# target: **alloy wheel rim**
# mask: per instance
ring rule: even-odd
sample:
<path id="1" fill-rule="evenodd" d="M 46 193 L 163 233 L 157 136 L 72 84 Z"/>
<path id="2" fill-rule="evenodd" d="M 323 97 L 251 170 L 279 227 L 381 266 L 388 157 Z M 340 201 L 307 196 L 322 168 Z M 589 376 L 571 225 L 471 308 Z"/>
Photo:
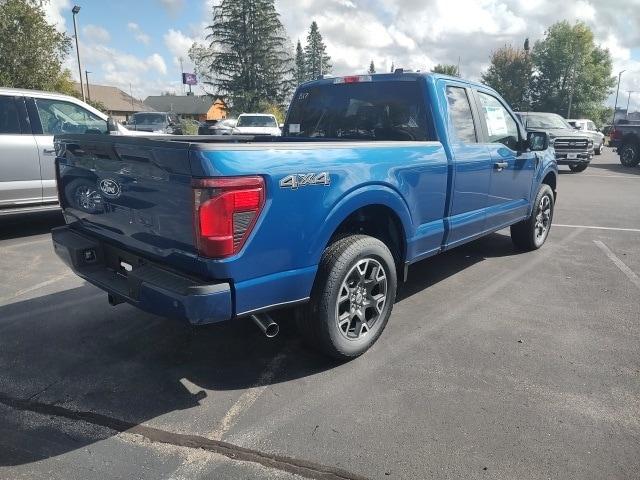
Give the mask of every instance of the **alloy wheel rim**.
<path id="1" fill-rule="evenodd" d="M 551 217 L 551 200 L 548 195 L 544 195 L 540 201 L 538 205 L 536 217 L 535 230 L 535 237 L 538 242 L 543 241 L 548 233 L 550 225 Z"/>
<path id="2" fill-rule="evenodd" d="M 627 146 L 623 149 L 621 157 L 623 161 L 627 163 L 631 163 L 635 157 L 635 149 L 631 146 Z"/>
<path id="3" fill-rule="evenodd" d="M 349 271 L 341 284 L 336 305 L 336 325 L 343 336 L 349 340 L 358 340 L 370 333 L 373 328 L 379 321 L 386 304 L 388 283 L 386 271 L 380 262 L 372 258 L 366 258 L 358 261 Z"/>
<path id="4" fill-rule="evenodd" d="M 76 196 L 77 204 L 82 208 L 86 210 L 92 210 L 96 209 L 99 204 L 101 204 L 101 199 L 100 195 L 96 190 L 91 188 L 87 186 L 82 186 L 76 190 Z"/>

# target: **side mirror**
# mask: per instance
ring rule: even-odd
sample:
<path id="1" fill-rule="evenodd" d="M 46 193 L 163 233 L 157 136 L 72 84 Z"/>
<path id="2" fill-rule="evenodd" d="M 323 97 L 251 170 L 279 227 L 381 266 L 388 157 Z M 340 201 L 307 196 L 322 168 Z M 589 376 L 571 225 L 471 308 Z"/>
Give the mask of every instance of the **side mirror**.
<path id="1" fill-rule="evenodd" d="M 280 129 L 283 129 L 284 127 L 284 123 L 280 123 L 279 126 Z"/>
<path id="2" fill-rule="evenodd" d="M 531 151 L 542 151 L 546 150 L 549 146 L 549 135 L 545 132 L 533 131 L 527 133 L 527 142 L 528 146 Z"/>
<path id="3" fill-rule="evenodd" d="M 113 133 L 118 132 L 118 127 L 117 123 L 113 117 L 109 116 L 107 120 L 107 131 L 109 134 Z"/>

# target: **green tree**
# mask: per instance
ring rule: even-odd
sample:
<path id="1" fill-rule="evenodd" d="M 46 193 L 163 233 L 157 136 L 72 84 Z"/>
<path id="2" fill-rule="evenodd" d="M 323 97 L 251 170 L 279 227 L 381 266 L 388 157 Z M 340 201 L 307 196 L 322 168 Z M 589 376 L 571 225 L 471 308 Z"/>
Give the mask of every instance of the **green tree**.
<path id="1" fill-rule="evenodd" d="M 62 74 L 62 63 L 71 48 L 71 39 L 64 33 L 58 32 L 55 27 L 47 23 L 41 1 L 33 0 L 2 0 L 0 4 L 0 86 L 47 90 L 54 90 Z"/>
<path id="2" fill-rule="evenodd" d="M 274 0 L 223 0 L 213 8 L 212 23 L 207 27 L 210 32 L 206 38 L 208 45 L 197 44 L 192 47 L 189 54 L 205 84 L 213 90 L 216 95 L 225 97 L 235 112 L 248 112 L 259 111 L 266 102 L 284 105 L 294 86 L 294 70 L 289 41 L 274 5 Z"/>
<path id="3" fill-rule="evenodd" d="M 595 44 L 592 31 L 582 22 L 572 25 L 564 21 L 552 25 L 547 31 L 544 39 L 536 42 L 532 51 L 532 59 L 535 72 L 532 79 L 531 94 L 533 108 L 540 111 L 548 111 L 569 117 L 599 117 L 605 100 L 615 84 L 615 80 L 612 76 L 612 61 L 609 51 L 600 47 Z"/>
<path id="4" fill-rule="evenodd" d="M 492 53 L 491 58 L 491 63 L 487 71 L 482 74 L 482 82 L 498 91 L 513 109 L 520 111 L 524 111 L 529 110 L 530 104 L 530 84 L 532 76 L 532 64 L 531 57 L 526 49 L 522 50 L 514 48 L 510 45 L 506 45 Z"/>
<path id="5" fill-rule="evenodd" d="M 307 39 L 307 43 L 304 50 L 306 73 L 307 79 L 312 80 L 316 79 L 323 75 L 330 73 L 332 66 L 330 62 L 331 58 L 326 52 L 326 46 L 323 41 L 322 36 L 319 31 L 317 23 L 313 21 L 310 27 Z"/>
<path id="6" fill-rule="evenodd" d="M 431 70 L 431 72 L 458 77 L 459 77 L 458 66 L 451 64 L 436 64 Z"/>
<path id="7" fill-rule="evenodd" d="M 307 80 L 304 50 L 299 39 L 296 46 L 295 61 L 295 75 L 296 83 L 299 85 L 303 83 Z"/>
<path id="8" fill-rule="evenodd" d="M 376 70 L 375 65 L 373 60 L 372 59 L 368 70 L 369 75 L 370 74 L 375 74 L 376 72 Z"/>

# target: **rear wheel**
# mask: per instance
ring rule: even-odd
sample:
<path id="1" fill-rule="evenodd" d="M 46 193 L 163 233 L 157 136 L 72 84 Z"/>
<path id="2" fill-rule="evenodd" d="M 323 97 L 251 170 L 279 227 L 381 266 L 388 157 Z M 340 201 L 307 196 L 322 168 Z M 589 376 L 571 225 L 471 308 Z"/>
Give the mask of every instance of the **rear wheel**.
<path id="1" fill-rule="evenodd" d="M 588 165 L 589 164 L 583 163 L 579 164 L 570 164 L 569 167 L 571 171 L 575 173 L 579 173 L 584 171 L 587 169 Z"/>
<path id="2" fill-rule="evenodd" d="M 639 144 L 635 143 L 625 143 L 620 149 L 620 160 L 622 165 L 628 167 L 636 167 L 640 162 L 640 148 Z"/>
<path id="3" fill-rule="evenodd" d="M 310 345 L 335 358 L 344 360 L 359 356 L 372 346 L 384 330 L 394 304 L 397 285 L 396 267 L 393 257 L 386 245 L 379 240 L 365 235 L 351 235 L 335 242 L 326 249 L 321 260 L 309 304 L 298 312 L 298 326 L 303 336 Z"/>
<path id="4" fill-rule="evenodd" d="M 511 234 L 512 240 L 517 247 L 523 250 L 535 250 L 541 247 L 545 242 L 547 238 L 552 224 L 554 205 L 554 195 L 550 186 L 546 184 L 542 184 L 535 199 L 533 210 L 530 217 L 516 224 L 511 226 Z"/>

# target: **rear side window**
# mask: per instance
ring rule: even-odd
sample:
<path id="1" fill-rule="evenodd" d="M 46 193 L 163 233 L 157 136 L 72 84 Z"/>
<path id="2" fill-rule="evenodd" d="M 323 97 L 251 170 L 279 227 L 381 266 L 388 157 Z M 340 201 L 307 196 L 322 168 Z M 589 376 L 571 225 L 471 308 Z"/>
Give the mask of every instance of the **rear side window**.
<path id="1" fill-rule="evenodd" d="M 487 127 L 488 137 L 489 143 L 501 143 L 509 148 L 517 151 L 519 143 L 519 136 L 517 124 L 516 122 L 500 102 L 494 97 L 481 92 L 478 93 Z"/>
<path id="2" fill-rule="evenodd" d="M 465 89 L 460 87 L 447 86 L 446 93 L 449 110 L 450 128 L 454 137 L 458 142 L 467 143 L 477 143 L 477 138 L 470 103 Z"/>
<path id="3" fill-rule="evenodd" d="M 14 97 L 0 96 L 0 134 L 21 134 L 21 129 L 17 107 Z"/>
<path id="4" fill-rule="evenodd" d="M 433 139 L 433 135 L 429 134 L 431 122 L 428 122 L 426 108 L 420 85 L 417 81 L 369 81 L 360 83 L 330 84 L 319 85 L 299 90 L 293 100 L 285 128 L 285 135 L 294 137 L 368 140 L 379 141 L 424 141 Z"/>

